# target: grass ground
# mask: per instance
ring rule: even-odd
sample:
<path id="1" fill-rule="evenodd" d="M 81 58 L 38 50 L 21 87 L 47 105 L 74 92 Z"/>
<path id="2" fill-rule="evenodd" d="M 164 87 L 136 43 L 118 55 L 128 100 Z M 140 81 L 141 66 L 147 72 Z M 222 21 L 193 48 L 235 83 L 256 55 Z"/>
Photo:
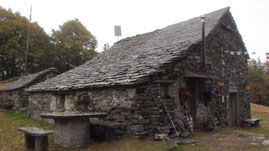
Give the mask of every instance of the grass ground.
<path id="1" fill-rule="evenodd" d="M 218 128 L 212 132 L 195 132 L 193 139 L 197 140 L 197 143 L 194 145 L 189 145 L 175 146 L 173 141 L 153 141 L 150 139 L 139 139 L 129 136 L 125 136 L 120 139 L 99 143 L 93 143 L 83 148 L 73 149 L 65 149 L 53 144 L 53 138 L 51 135 L 49 138 L 50 151 L 120 151 L 220 151 L 269 151 L 269 146 L 262 145 L 262 140 L 269 140 L 269 107 L 252 104 L 251 106 L 252 112 L 252 117 L 257 117 L 262 118 L 260 125 L 260 127 L 254 128 Z M 32 120 L 27 118 L 25 113 L 13 113 L 5 111 L 0 111 L 0 151 L 19 151 L 23 150 L 24 141 L 24 137 L 22 133 L 16 130 L 19 127 L 32 126 L 44 128 L 49 129 L 53 129 L 53 126 L 40 121 Z"/>

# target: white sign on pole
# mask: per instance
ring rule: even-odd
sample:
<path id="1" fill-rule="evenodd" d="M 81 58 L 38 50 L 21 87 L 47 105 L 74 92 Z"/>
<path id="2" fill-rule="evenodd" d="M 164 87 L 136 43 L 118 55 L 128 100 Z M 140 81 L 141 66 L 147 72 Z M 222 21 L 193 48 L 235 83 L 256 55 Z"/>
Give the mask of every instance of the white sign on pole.
<path id="1" fill-rule="evenodd" d="M 121 26 L 116 26 L 114 27 L 115 31 L 115 36 L 118 36 L 116 37 L 121 36 Z"/>

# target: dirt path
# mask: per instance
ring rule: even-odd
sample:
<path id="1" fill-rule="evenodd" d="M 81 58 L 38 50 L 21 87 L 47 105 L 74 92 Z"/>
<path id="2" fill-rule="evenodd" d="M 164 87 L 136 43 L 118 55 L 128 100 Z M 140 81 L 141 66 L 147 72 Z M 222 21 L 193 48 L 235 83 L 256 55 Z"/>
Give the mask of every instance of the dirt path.
<path id="1" fill-rule="evenodd" d="M 0 117 L 2 117 L 5 113 L 1 108 L 0 111 Z"/>

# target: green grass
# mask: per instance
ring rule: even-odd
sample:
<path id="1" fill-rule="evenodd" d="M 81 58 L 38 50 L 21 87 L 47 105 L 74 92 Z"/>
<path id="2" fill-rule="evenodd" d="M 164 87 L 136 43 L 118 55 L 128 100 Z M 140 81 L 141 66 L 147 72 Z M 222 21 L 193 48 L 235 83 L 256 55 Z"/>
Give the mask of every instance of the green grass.
<path id="1" fill-rule="evenodd" d="M 10 118 L 16 120 L 20 120 L 27 119 L 27 113 L 25 112 L 19 112 L 17 113 L 12 113 L 7 116 Z"/>
<path id="2" fill-rule="evenodd" d="M 22 127 L 37 127 L 49 129 L 53 129 L 53 126 L 41 121 L 29 119 L 27 119 L 26 113 L 14 113 L 1 110 L 0 111 L 0 151 L 19 151 L 23 150 L 24 144 L 24 135 L 23 133 L 18 131 L 17 128 Z M 51 144 L 53 141 L 52 135 L 49 139 Z"/>
<path id="3" fill-rule="evenodd" d="M 253 112 L 251 117 L 258 117 L 263 119 L 260 123 L 260 127 L 254 128 L 237 128 L 221 127 L 212 132 L 196 131 L 193 137 L 198 142 L 194 145 L 188 145 L 176 146 L 173 140 L 167 141 L 154 141 L 150 138 L 140 139 L 130 136 L 125 136 L 114 140 L 102 142 L 94 142 L 82 148 L 69 149 L 63 148 L 53 143 L 53 136 L 49 136 L 49 147 L 50 151 L 269 151 L 269 146 L 261 145 L 262 140 L 253 140 L 255 136 L 259 136 L 260 134 L 264 134 L 265 139 L 269 141 L 269 113 Z M 24 142 L 24 138 L 23 133 L 18 131 L 17 128 L 24 127 L 33 126 L 48 129 L 54 129 L 53 125 L 48 124 L 44 122 L 30 119 L 28 119 L 26 113 L 14 113 L 0 110 L 0 151 L 19 151 L 23 150 Z M 259 145 L 253 145 L 250 143 L 256 143 Z"/>

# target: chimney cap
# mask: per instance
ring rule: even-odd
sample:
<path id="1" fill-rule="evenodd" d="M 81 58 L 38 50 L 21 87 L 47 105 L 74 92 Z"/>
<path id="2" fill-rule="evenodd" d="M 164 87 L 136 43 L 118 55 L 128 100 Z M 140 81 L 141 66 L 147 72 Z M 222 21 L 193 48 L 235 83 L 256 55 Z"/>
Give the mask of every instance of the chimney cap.
<path id="1" fill-rule="evenodd" d="M 200 16 L 201 22 L 205 22 L 204 21 L 206 17 L 203 15 Z"/>

